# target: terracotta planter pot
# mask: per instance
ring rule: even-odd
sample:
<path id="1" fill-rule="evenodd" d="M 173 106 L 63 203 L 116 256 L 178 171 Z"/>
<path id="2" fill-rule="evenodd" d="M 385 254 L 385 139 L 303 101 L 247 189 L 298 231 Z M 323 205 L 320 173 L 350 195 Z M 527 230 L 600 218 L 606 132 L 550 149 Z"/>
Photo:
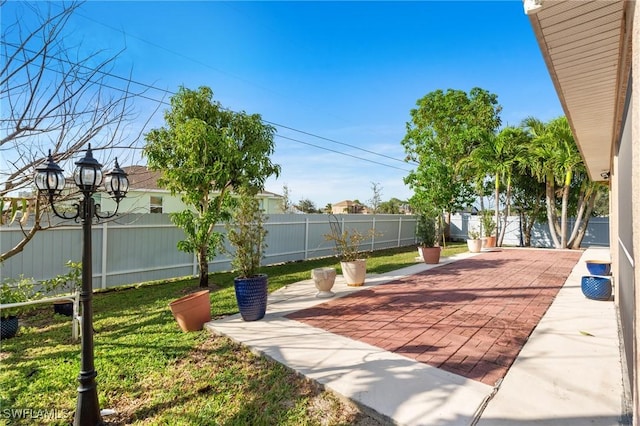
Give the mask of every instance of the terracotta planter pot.
<path id="1" fill-rule="evenodd" d="M 331 290 L 335 282 L 336 274 L 335 268 L 320 268 L 312 269 L 311 276 L 318 291 L 315 297 L 322 298 L 332 297 L 334 294 Z"/>
<path id="2" fill-rule="evenodd" d="M 483 237 L 482 240 L 482 248 L 492 248 L 496 247 L 496 236 L 490 236 L 488 237 Z"/>
<path id="3" fill-rule="evenodd" d="M 473 253 L 476 253 L 481 252 L 482 246 L 482 240 L 480 239 L 468 239 L 467 242 L 469 251 Z"/>
<path id="4" fill-rule="evenodd" d="M 437 247 L 419 247 L 421 257 L 426 264 L 438 264 L 440 257 L 441 249 L 438 245 Z"/>
<path id="5" fill-rule="evenodd" d="M 348 286 L 360 286 L 364 285 L 365 280 L 366 276 L 366 259 L 361 259 L 353 261 L 346 262 L 340 261 L 343 275 Z"/>
<path id="6" fill-rule="evenodd" d="M 203 290 L 185 296 L 170 303 L 169 305 L 171 310 L 181 329 L 185 332 L 201 330 L 204 324 L 211 320 L 211 310 L 209 294 L 209 290 Z"/>

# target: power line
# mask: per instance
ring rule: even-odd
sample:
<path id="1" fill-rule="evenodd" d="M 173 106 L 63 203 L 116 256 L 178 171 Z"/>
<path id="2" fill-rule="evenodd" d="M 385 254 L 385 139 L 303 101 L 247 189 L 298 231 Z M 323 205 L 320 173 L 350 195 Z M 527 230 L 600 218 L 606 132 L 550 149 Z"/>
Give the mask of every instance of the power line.
<path id="1" fill-rule="evenodd" d="M 317 145 L 307 142 L 302 141 L 297 139 L 284 136 L 277 134 L 274 136 L 278 137 L 317 148 L 342 155 L 354 158 L 364 161 L 379 165 L 386 167 L 395 169 L 407 172 L 411 172 L 409 170 L 379 162 L 365 158 L 356 156 L 354 155 L 339 151 Z"/>
<path id="2" fill-rule="evenodd" d="M 403 160 L 343 142 L 332 139 L 271 121 L 262 118 L 263 122 L 280 128 L 285 129 L 326 141 L 351 148 L 390 160 L 403 163 L 417 165 L 415 162 Z M 158 91 L 172 96 L 177 93 L 170 90 L 157 87 L 151 84 L 139 82 L 130 78 L 126 78 L 103 70 L 96 70 L 82 64 L 75 63 L 63 58 L 52 57 L 59 61 L 95 71 L 106 76 L 121 80 L 129 84 L 132 83 L 139 86 Z M 296 139 L 276 134 L 279 137 L 303 144 L 354 158 L 360 160 L 369 162 L 387 167 L 409 172 L 409 170 L 389 165 L 353 155 L 341 151 L 333 150 Z M 160 100 L 154 98 L 143 94 L 144 93 L 132 93 L 133 95 L 160 104 L 170 106 L 170 103 L 162 99 Z M 35 54 L 39 53 L 25 47 L 3 41 L 2 44 L 15 48 L 21 48 L 30 53 Z M 130 93 L 125 89 L 109 85 L 103 82 L 99 82 L 98 85 L 125 93 Z M 63 73 L 59 70 L 46 67 L 45 68 L 52 72 Z M 134 37 L 154 46 L 158 46 L 141 38 Z M 178 54 L 188 59 L 200 62 L 185 55 Z M 232 112 L 236 112 L 228 108 L 220 106 L 223 109 Z M 164 49 L 172 53 L 176 53 L 168 49 Z M 110 27 L 96 21 L 97 23 Z"/>

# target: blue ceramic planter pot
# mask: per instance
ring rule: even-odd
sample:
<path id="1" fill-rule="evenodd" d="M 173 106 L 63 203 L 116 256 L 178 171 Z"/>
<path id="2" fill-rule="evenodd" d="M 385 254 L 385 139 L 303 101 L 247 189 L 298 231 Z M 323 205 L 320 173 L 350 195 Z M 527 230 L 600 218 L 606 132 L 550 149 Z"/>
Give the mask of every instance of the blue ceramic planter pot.
<path id="1" fill-rule="evenodd" d="M 244 321 L 254 321 L 262 319 L 266 313 L 268 276 L 263 274 L 247 278 L 234 278 L 234 287 L 237 301 L 240 313 Z"/>
<path id="2" fill-rule="evenodd" d="M 7 317 L 0 317 L 0 339 L 6 339 L 14 337 L 17 333 L 19 325 L 19 319 L 15 316 L 9 316 Z"/>
<path id="3" fill-rule="evenodd" d="M 587 268 L 590 274 L 595 275 L 609 275 L 610 273 L 611 263 L 604 261 L 591 261 L 587 260 L 586 263 Z"/>
<path id="4" fill-rule="evenodd" d="M 582 276 L 581 288 L 583 293 L 587 298 L 595 300 L 609 300 L 612 293 L 612 287 L 610 278 L 599 276 Z"/>

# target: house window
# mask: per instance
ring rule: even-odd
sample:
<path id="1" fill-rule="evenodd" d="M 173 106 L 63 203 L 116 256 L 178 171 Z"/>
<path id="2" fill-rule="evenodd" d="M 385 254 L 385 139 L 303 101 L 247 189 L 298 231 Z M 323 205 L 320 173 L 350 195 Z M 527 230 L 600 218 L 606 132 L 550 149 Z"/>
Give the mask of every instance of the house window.
<path id="1" fill-rule="evenodd" d="M 163 200 L 161 196 L 151 196 L 150 199 L 150 213 L 163 213 Z"/>

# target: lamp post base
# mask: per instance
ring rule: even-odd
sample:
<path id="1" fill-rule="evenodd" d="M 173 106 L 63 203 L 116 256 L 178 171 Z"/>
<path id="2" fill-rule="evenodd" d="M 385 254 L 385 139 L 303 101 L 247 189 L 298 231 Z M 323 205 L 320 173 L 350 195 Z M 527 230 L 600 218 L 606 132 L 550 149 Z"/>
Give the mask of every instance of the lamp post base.
<path id="1" fill-rule="evenodd" d="M 94 370 L 89 372 L 81 372 L 78 378 L 80 384 L 78 388 L 78 397 L 76 411 L 74 419 L 74 426 L 86 426 L 103 425 L 98 401 L 97 388 L 95 380 L 97 374 Z"/>

